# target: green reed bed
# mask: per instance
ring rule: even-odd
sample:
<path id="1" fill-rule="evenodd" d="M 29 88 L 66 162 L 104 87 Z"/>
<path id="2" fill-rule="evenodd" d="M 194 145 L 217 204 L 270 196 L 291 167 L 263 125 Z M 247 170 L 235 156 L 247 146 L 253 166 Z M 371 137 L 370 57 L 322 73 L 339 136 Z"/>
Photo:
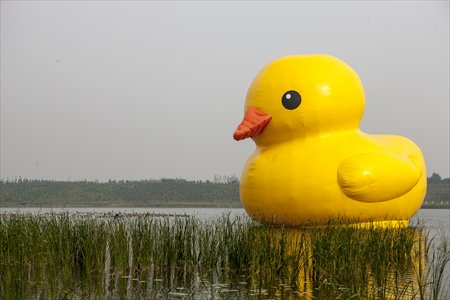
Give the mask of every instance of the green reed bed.
<path id="1" fill-rule="evenodd" d="M 203 221 L 193 217 L 157 217 L 145 215 L 121 219 L 72 216 L 68 214 L 36 215 L 24 214 L 0 214 L 0 299 L 96 299 L 100 298 L 149 299 L 155 298 L 192 299 L 224 298 L 233 299 L 337 299 L 444 299 L 449 296 L 448 283 L 449 237 L 440 237 L 440 243 L 428 237 L 422 225 L 409 228 L 378 228 L 370 225 L 363 228 L 330 224 L 326 226 L 313 228 L 276 228 L 256 223 L 244 216 L 232 217 L 226 215 L 215 220 Z"/>

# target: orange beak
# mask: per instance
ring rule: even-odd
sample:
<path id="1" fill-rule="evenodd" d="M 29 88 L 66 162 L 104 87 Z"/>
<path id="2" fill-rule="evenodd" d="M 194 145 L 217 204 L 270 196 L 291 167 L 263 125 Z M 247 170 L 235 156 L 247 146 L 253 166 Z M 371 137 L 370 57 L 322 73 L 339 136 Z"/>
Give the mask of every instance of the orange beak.
<path id="1" fill-rule="evenodd" d="M 247 111 L 242 121 L 234 133 L 233 138 L 238 141 L 249 137 L 253 137 L 258 135 L 262 133 L 273 117 L 261 111 L 254 107 L 250 106 Z"/>

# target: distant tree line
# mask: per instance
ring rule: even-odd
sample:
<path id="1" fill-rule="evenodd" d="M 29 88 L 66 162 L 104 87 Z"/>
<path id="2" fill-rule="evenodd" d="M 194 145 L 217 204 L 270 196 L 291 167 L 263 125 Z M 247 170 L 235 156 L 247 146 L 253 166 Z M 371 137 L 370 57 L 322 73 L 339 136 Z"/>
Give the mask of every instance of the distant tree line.
<path id="1" fill-rule="evenodd" d="M 427 188 L 427 194 L 425 198 L 424 203 L 422 207 L 427 208 L 450 208 L 450 178 L 446 178 L 442 179 L 440 175 L 436 173 L 432 173 L 432 175 L 427 178 L 428 187 Z"/>
<path id="2" fill-rule="evenodd" d="M 450 178 L 446 178 L 442 179 L 440 175 L 437 173 L 432 173 L 432 175 L 431 176 L 427 178 L 427 183 L 430 184 L 450 184 Z"/>
<path id="3" fill-rule="evenodd" d="M 31 180 L 19 178 L 0 180 L 0 206 L 7 207 L 18 207 L 22 206 L 35 207 L 81 206 L 102 207 L 114 206 L 119 207 L 232 207 L 241 207 L 239 196 L 239 182 L 236 176 L 223 176 L 215 175 L 213 181 L 191 181 L 183 179 L 173 179 L 165 178 L 157 180 L 111 180 L 107 182 L 89 181 L 69 181 Z M 442 179 L 439 174 L 433 173 L 427 180 L 428 184 L 427 195 L 424 202 L 424 207 L 450 207 L 450 178 Z"/>
<path id="4" fill-rule="evenodd" d="M 156 206 L 182 206 L 229 207 L 239 207 L 239 182 L 232 178 L 228 181 L 221 180 L 220 182 L 204 181 L 190 181 L 183 179 L 164 179 L 157 180 L 141 180 L 137 181 L 123 180 L 110 180 L 106 182 L 78 181 L 58 181 L 18 179 L 11 181 L 0 181 L 0 206 L 28 206 L 32 207 L 49 206 Z"/>

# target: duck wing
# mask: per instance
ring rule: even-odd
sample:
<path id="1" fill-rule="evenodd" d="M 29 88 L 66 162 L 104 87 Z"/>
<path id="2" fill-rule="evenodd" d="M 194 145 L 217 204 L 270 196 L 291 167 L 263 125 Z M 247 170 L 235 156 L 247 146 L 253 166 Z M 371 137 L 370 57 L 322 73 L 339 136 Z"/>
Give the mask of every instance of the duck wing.
<path id="1" fill-rule="evenodd" d="M 355 200 L 368 203 L 387 201 L 401 196 L 411 190 L 416 184 L 420 178 L 423 169 L 418 163 L 418 159 L 413 155 L 408 155 L 385 153 L 364 153 L 349 157 L 342 161 L 337 170 L 337 180 L 342 191 L 349 197 Z"/>

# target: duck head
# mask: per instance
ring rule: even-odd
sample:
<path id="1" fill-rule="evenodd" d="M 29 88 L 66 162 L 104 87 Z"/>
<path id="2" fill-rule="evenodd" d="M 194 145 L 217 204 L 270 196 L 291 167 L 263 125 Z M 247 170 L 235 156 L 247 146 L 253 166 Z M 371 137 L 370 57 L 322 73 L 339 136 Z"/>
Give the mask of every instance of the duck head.
<path id="1" fill-rule="evenodd" d="M 321 54 L 289 56 L 275 60 L 263 68 L 251 84 L 247 93 L 244 118 L 234 133 L 234 139 L 241 140 L 249 137 L 253 139 L 257 145 L 263 146 L 305 137 L 309 135 L 320 134 L 327 134 L 333 131 L 357 129 L 363 114 L 364 106 L 364 92 L 362 84 L 356 72 L 344 62 L 332 56 Z"/>

